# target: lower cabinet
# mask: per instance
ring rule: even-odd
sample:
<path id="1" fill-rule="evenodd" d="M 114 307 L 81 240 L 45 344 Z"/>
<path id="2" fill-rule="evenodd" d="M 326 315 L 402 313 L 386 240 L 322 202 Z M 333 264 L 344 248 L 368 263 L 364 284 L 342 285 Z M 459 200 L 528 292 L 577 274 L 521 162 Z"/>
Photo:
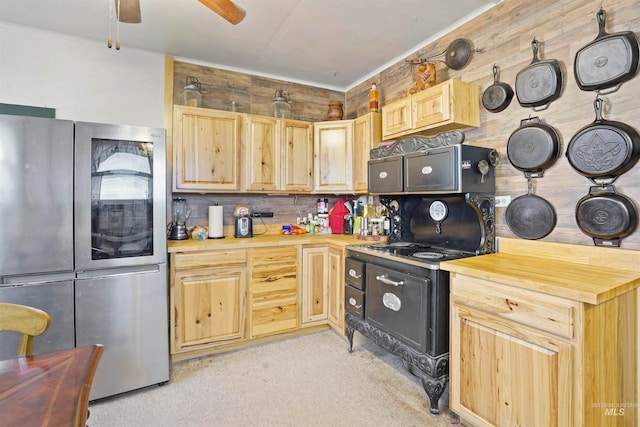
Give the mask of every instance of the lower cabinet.
<path id="1" fill-rule="evenodd" d="M 298 265 L 298 246 L 290 246 L 276 249 L 272 248 L 256 249 L 251 250 L 250 262 L 251 268 L 250 298 L 251 304 L 251 337 L 265 336 L 296 329 L 299 325 L 298 304 L 298 277 L 297 273 Z"/>
<path id="2" fill-rule="evenodd" d="M 465 421 L 476 426 L 600 426 L 633 425 L 637 422 L 636 361 L 636 328 L 637 298 L 635 289 L 597 305 L 589 304 L 464 275 L 451 273 L 451 314 L 450 399 L 451 409 Z M 615 407 L 605 405 L 623 405 L 632 403 L 633 408 Z"/>
<path id="3" fill-rule="evenodd" d="M 343 274 L 344 250 L 325 246 L 319 247 L 307 246 L 302 248 L 302 293 L 301 297 L 302 305 L 302 326 L 311 326 L 328 321 L 330 326 L 340 333 L 344 335 L 344 295 Z"/>
<path id="4" fill-rule="evenodd" d="M 245 339 L 247 281 L 246 276 L 246 250 L 236 251 L 210 251 L 191 253 L 181 253 L 171 254 L 171 271 L 172 277 L 170 290 L 173 312 L 171 319 L 171 353 L 195 350 Z"/>

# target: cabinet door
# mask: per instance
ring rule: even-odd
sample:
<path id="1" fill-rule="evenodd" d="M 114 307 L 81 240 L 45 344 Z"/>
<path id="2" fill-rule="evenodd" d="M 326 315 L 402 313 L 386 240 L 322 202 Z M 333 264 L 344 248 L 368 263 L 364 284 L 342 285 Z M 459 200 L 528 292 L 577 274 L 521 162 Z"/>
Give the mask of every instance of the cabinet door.
<path id="1" fill-rule="evenodd" d="M 303 192 L 307 193 L 312 191 L 313 183 L 313 152 L 312 127 L 311 123 L 307 122 L 288 120 L 282 120 L 281 122 L 282 166 L 281 188 L 286 192 Z"/>
<path id="2" fill-rule="evenodd" d="M 199 271 L 185 271 L 177 276 L 178 285 L 180 289 L 182 322 L 178 327 L 176 338 L 180 349 L 218 342 L 224 342 L 244 337 L 246 289 L 246 270 L 233 268 L 207 269 Z"/>
<path id="3" fill-rule="evenodd" d="M 451 390 L 451 408 L 463 418 L 477 426 L 502 425 L 525 425 L 538 426 L 573 425 L 571 382 L 573 377 L 571 344 L 551 335 L 542 334 L 536 331 L 454 303 L 451 313 L 451 368 L 450 372 Z"/>
<path id="4" fill-rule="evenodd" d="M 290 246 L 275 251 L 271 248 L 265 249 L 253 249 L 251 257 L 251 333 L 252 337 L 269 335 L 298 328 L 298 305 L 297 246 Z"/>
<path id="5" fill-rule="evenodd" d="M 447 84 L 440 84 L 411 96 L 411 108 L 413 116 L 413 128 L 421 128 L 449 120 L 451 116 L 450 101 L 450 86 Z"/>
<path id="6" fill-rule="evenodd" d="M 280 145 L 278 142 L 279 135 L 277 129 L 278 123 L 277 119 L 273 118 L 260 116 L 246 115 L 244 127 L 245 131 L 243 140 L 244 144 L 244 176 L 245 190 L 254 191 L 274 191 L 279 188 L 280 174 L 280 163 L 281 155 L 279 151 Z"/>
<path id="7" fill-rule="evenodd" d="M 403 99 L 384 105 L 382 109 L 382 133 L 383 139 L 388 139 L 393 136 L 410 130 L 413 127 L 411 109 L 411 98 L 408 97 Z"/>
<path id="8" fill-rule="evenodd" d="M 328 294 L 329 260 L 329 249 L 326 247 L 317 247 L 312 248 L 303 248 L 302 253 L 303 277 L 301 301 L 302 299 L 302 316 L 301 323 L 306 323 L 318 321 L 326 321 L 328 314 L 328 304 L 327 306 Z"/>
<path id="9" fill-rule="evenodd" d="M 343 335 L 345 334 L 344 294 L 345 290 L 344 281 L 344 250 L 335 248 L 329 248 L 328 257 L 328 295 L 327 306 L 328 318 L 330 326 L 339 333 Z"/>
<path id="10" fill-rule="evenodd" d="M 239 161 L 240 157 L 241 114 L 194 107 L 174 106 L 173 169 L 173 191 L 180 192 L 236 191 L 240 189 Z"/>
<path id="11" fill-rule="evenodd" d="M 370 155 L 370 150 L 376 147 L 381 141 L 381 117 L 380 113 L 371 112 L 354 120 L 354 155 L 353 178 L 355 192 L 364 193 L 368 192 L 368 169 L 367 167 Z"/>
<path id="12" fill-rule="evenodd" d="M 314 192 L 321 193 L 353 192 L 353 120 L 340 120 L 342 121 L 319 122 L 314 124 L 314 171 L 315 181 Z"/>

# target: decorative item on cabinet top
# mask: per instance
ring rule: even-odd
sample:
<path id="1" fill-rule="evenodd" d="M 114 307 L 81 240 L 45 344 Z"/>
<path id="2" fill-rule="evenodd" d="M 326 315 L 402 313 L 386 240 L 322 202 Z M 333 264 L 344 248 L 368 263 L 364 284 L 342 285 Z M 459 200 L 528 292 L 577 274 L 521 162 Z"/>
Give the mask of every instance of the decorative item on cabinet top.
<path id="1" fill-rule="evenodd" d="M 432 137 L 420 136 L 409 136 L 396 140 L 393 144 L 381 146 L 370 150 L 370 159 L 377 159 L 421 151 L 431 148 L 460 144 L 464 142 L 465 138 L 465 133 L 461 131 L 454 131 L 444 132 Z"/>

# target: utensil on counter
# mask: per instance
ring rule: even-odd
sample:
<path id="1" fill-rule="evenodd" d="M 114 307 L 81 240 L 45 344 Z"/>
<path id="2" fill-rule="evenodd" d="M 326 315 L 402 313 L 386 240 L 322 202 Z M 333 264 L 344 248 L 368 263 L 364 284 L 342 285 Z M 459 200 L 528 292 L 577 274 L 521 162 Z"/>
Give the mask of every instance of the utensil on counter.
<path id="1" fill-rule="evenodd" d="M 602 94 L 612 93 L 618 90 L 623 83 L 636 75 L 640 66 L 640 49 L 638 40 L 634 32 L 630 31 L 619 32 L 610 34 L 605 31 L 606 13 L 602 7 L 596 15 L 599 29 L 597 37 L 591 42 L 580 49 L 576 54 L 574 62 L 574 73 L 577 84 L 582 91 L 596 91 Z M 603 91 L 609 88 L 613 90 Z"/>
<path id="2" fill-rule="evenodd" d="M 507 83 L 499 82 L 499 69 L 497 65 L 493 65 L 493 69 L 494 83 L 487 88 L 483 93 L 482 98 L 482 105 L 487 110 L 494 113 L 500 112 L 507 108 L 510 104 L 514 94 L 513 89 Z"/>
<path id="3" fill-rule="evenodd" d="M 551 102 L 559 98 L 562 90 L 564 80 L 562 70 L 558 61 L 554 59 L 542 60 L 538 58 L 539 44 L 538 40 L 535 37 L 532 41 L 533 58 L 531 63 L 516 75 L 515 89 L 517 98 L 522 107 L 531 107 L 536 111 L 546 110 Z"/>

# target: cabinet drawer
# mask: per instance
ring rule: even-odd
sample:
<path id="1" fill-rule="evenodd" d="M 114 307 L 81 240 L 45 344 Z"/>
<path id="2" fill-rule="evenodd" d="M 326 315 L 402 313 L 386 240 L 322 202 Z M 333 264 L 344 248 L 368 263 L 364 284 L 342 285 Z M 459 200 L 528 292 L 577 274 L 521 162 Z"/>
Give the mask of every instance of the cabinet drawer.
<path id="1" fill-rule="evenodd" d="M 365 295 L 363 291 L 356 289 L 351 286 L 345 286 L 345 309 L 346 311 L 355 315 L 364 320 L 364 301 Z"/>
<path id="2" fill-rule="evenodd" d="M 226 266 L 238 266 L 245 265 L 247 261 L 246 251 L 242 250 L 230 250 L 228 251 L 220 250 L 214 251 L 195 252 L 177 253 L 175 256 L 175 270 L 183 269 L 204 268 Z"/>
<path id="3" fill-rule="evenodd" d="M 272 268 L 276 264 L 297 264 L 297 246 L 292 245 L 266 249 L 254 249 L 251 255 L 252 271 L 268 268 Z"/>
<path id="4" fill-rule="evenodd" d="M 495 315 L 568 338 L 573 338 L 574 317 L 580 303 L 523 289 L 458 274 L 451 274 L 451 298 L 455 304 L 461 304 L 477 308 Z"/>
<path id="5" fill-rule="evenodd" d="M 350 258 L 345 258 L 345 283 L 361 290 L 364 290 L 364 282 L 365 264 L 360 261 Z"/>

